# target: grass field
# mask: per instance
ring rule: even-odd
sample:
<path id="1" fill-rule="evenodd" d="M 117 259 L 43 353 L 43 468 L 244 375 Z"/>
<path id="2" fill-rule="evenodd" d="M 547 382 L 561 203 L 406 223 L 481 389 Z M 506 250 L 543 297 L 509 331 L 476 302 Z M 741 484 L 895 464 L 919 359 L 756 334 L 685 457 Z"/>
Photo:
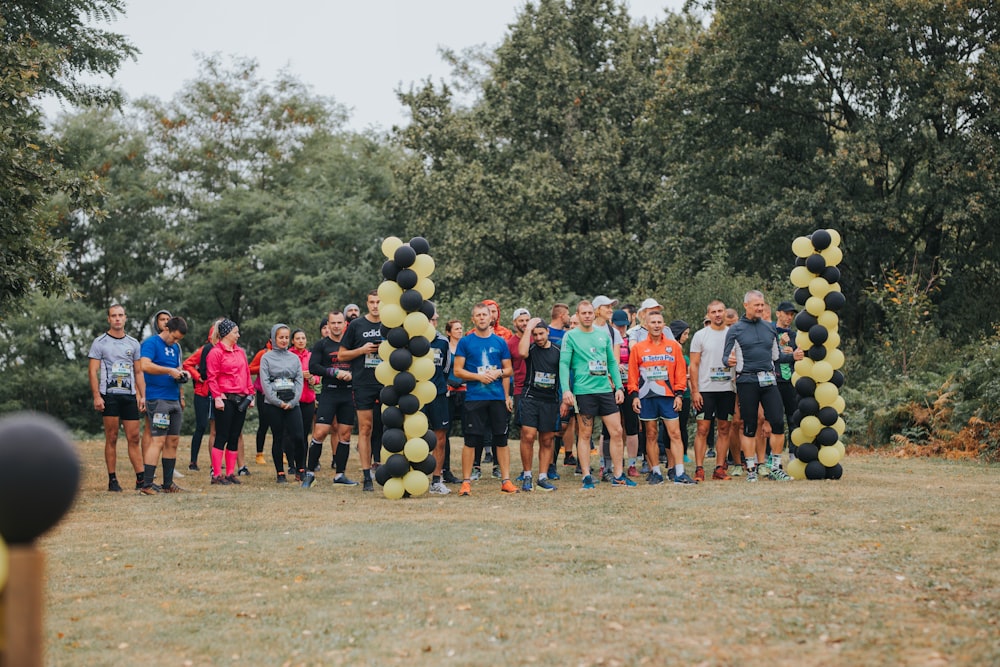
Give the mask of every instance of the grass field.
<path id="1" fill-rule="evenodd" d="M 837 482 L 707 482 L 692 488 L 669 485 L 583 492 L 568 467 L 556 493 L 501 495 L 496 480 L 476 482 L 471 498 L 428 496 L 398 501 L 331 485 L 327 469 L 312 490 L 275 485 L 271 467 L 251 466 L 254 475 L 241 487 L 211 487 L 206 473 L 192 473 L 177 481 L 191 493 L 150 497 L 107 493 L 101 442 L 83 442 L 84 482 L 75 507 L 61 525 L 41 541 L 48 557 L 47 658 L 49 665 L 523 665 L 1000 665 L 1000 510 L 1000 468 L 964 463 L 854 455 L 845 460 L 845 478 Z M 128 479 L 123 444 L 118 475 Z"/>

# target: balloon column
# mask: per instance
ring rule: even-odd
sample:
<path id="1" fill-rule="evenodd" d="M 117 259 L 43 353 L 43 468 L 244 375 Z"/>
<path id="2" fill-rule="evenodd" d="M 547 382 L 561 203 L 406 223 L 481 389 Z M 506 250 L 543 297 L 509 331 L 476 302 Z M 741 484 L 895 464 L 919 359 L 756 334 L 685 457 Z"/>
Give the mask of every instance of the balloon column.
<path id="1" fill-rule="evenodd" d="M 788 473 L 798 479 L 838 479 L 844 474 L 840 462 L 845 453 L 845 446 L 840 440 L 846 428 L 842 415 L 846 404 L 838 392 L 844 383 L 843 367 L 845 354 L 840 350 L 839 319 L 838 313 L 846 303 L 839 284 L 841 274 L 838 266 L 843 256 L 840 247 L 841 235 L 834 229 L 820 229 L 810 235 L 796 238 L 792 244 L 797 263 L 789 276 L 795 288 L 794 300 L 804 308 L 795 318 L 797 346 L 805 352 L 805 357 L 795 363 L 792 381 L 799 396 L 798 409 L 793 417 L 792 443 L 797 445 L 796 459 L 789 464 Z"/>
<path id="2" fill-rule="evenodd" d="M 387 259 L 382 268 L 383 281 L 378 288 L 381 320 L 387 331 L 378 351 L 381 361 L 375 370 L 376 377 L 383 386 L 381 393 L 383 432 L 382 465 L 376 470 L 375 479 L 382 486 L 385 498 L 398 499 L 405 495 L 418 496 L 427 492 L 436 461 L 430 451 L 436 446 L 436 435 L 428 427 L 428 419 L 419 409 L 436 398 L 436 389 L 431 380 L 435 370 L 430 345 L 437 333 L 430 321 L 436 311 L 431 299 L 435 289 L 430 277 L 435 264 L 429 254 L 429 244 L 423 237 L 414 237 L 406 244 L 394 236 L 383 240 L 382 250 Z"/>

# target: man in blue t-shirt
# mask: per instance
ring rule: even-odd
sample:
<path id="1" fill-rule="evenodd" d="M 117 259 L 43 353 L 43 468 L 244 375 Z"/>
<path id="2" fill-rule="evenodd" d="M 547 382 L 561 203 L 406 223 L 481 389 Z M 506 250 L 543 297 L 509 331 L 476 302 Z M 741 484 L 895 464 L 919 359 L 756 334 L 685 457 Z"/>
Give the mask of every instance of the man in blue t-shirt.
<path id="1" fill-rule="evenodd" d="M 141 364 L 146 386 L 146 402 L 149 430 L 151 435 L 150 444 L 143 453 L 144 465 L 144 480 L 139 492 L 144 495 L 154 495 L 159 492 L 153 484 L 156 465 L 162 455 L 164 469 L 162 491 L 168 493 L 176 493 L 182 490 L 172 481 L 182 421 L 181 385 L 189 379 L 187 371 L 182 370 L 181 348 L 178 344 L 187 333 L 187 324 L 182 317 L 171 317 L 162 331 L 144 340 L 141 345 Z"/>
<path id="2" fill-rule="evenodd" d="M 506 438 L 508 418 L 512 408 L 509 383 L 503 380 L 512 376 L 511 356 L 506 341 L 492 332 L 492 316 L 487 305 L 481 302 L 473 307 L 472 316 L 475 327 L 472 333 L 462 338 L 457 345 L 454 357 L 454 375 L 467 383 L 463 429 L 465 440 L 462 456 L 463 478 L 459 496 L 471 496 L 471 477 L 476 445 L 481 446 L 485 432 L 491 432 L 501 473 L 501 492 L 517 494 L 518 490 L 509 479 L 510 456 Z"/>

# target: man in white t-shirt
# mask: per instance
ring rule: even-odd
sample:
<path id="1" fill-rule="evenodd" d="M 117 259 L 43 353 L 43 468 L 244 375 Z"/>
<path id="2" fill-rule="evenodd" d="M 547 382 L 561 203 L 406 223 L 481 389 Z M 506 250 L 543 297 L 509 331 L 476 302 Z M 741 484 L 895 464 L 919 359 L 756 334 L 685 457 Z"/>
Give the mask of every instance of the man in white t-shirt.
<path id="1" fill-rule="evenodd" d="M 691 340 L 690 353 L 690 386 L 693 406 L 696 412 L 697 428 L 694 447 L 696 467 L 703 467 L 707 446 L 707 438 L 713 419 L 717 421 L 718 433 L 716 440 L 717 456 L 715 470 L 711 478 L 715 480 L 729 480 L 726 463 L 729 449 L 731 422 L 735 407 L 734 370 L 721 365 L 722 353 L 728 328 L 725 324 L 726 306 L 721 300 L 714 300 L 708 305 L 706 314 L 709 324 L 695 333 Z M 739 448 L 734 453 L 734 460 L 739 461 Z"/>

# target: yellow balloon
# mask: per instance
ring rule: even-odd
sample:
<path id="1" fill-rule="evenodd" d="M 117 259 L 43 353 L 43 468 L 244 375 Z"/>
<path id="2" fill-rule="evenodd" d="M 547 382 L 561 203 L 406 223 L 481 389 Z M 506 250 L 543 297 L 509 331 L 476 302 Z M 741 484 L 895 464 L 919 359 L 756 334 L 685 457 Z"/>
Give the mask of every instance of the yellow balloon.
<path id="1" fill-rule="evenodd" d="M 434 376 L 435 366 L 432 358 L 429 354 L 424 356 L 414 358 L 411 364 L 409 371 L 413 374 L 417 381 L 425 381 L 429 380 Z"/>
<path id="2" fill-rule="evenodd" d="M 430 255 L 422 254 L 417 255 L 413 264 L 410 268 L 413 269 L 419 278 L 427 278 L 432 274 L 435 267 L 434 261 Z"/>
<path id="3" fill-rule="evenodd" d="M 429 322 L 428 324 L 428 328 L 424 331 L 423 335 L 428 341 L 433 342 L 437 336 L 437 331 L 433 324 Z"/>
<path id="4" fill-rule="evenodd" d="M 393 259 L 396 251 L 399 247 L 403 245 L 403 241 L 397 237 L 393 236 L 389 236 L 382 241 L 381 248 L 382 252 L 387 259 Z"/>
<path id="5" fill-rule="evenodd" d="M 383 488 L 383 493 L 386 498 L 392 500 L 396 500 L 402 498 L 406 489 L 404 485 L 403 478 L 395 478 L 395 477 L 387 480 Z"/>
<path id="6" fill-rule="evenodd" d="M 404 446 L 404 454 L 410 463 L 418 463 L 424 460 L 430 452 L 428 442 L 421 437 L 415 437 L 407 440 Z"/>
<path id="7" fill-rule="evenodd" d="M 420 381 L 417 384 L 412 393 L 418 398 L 422 406 L 433 402 L 437 396 L 437 389 L 433 382 L 427 381 Z"/>
<path id="8" fill-rule="evenodd" d="M 383 385 L 388 385 L 392 384 L 393 380 L 398 373 L 396 370 L 392 368 L 388 361 L 381 361 L 375 369 L 375 378 Z"/>
<path id="9" fill-rule="evenodd" d="M 835 331 L 830 331 L 828 335 L 828 339 L 824 342 L 824 346 L 826 347 L 828 351 L 834 350 L 840 346 L 841 340 L 839 334 Z"/>
<path id="10" fill-rule="evenodd" d="M 814 346 L 812 342 L 808 335 L 800 332 L 800 334 L 796 336 L 796 345 L 804 351 L 807 351 Z"/>
<path id="11" fill-rule="evenodd" d="M 7 547 L 2 537 L 0 537 L 0 591 L 3 590 L 9 574 L 9 555 Z"/>
<path id="12" fill-rule="evenodd" d="M 826 310 L 826 304 L 822 297 L 810 296 L 807 300 L 805 306 L 805 310 L 817 317 Z"/>
<path id="13" fill-rule="evenodd" d="M 846 407 L 846 403 L 842 395 L 838 397 L 831 407 L 833 407 L 838 413 L 842 415 Z"/>
<path id="14" fill-rule="evenodd" d="M 400 305 L 400 300 L 403 290 L 395 281 L 386 280 L 380 284 L 377 291 L 381 302 L 382 307 L 389 304 Z"/>
<path id="15" fill-rule="evenodd" d="M 831 285 L 825 278 L 817 277 L 811 280 L 808 285 L 808 288 L 811 295 L 822 299 L 830 290 Z"/>
<path id="16" fill-rule="evenodd" d="M 819 461 L 826 467 L 832 467 L 839 463 L 842 457 L 840 450 L 834 446 L 825 446 L 820 448 L 818 456 Z"/>
<path id="17" fill-rule="evenodd" d="M 793 240 L 791 247 L 793 252 L 797 257 L 806 258 L 814 252 L 814 248 L 809 238 L 804 236 L 799 236 Z"/>
<path id="18" fill-rule="evenodd" d="M 817 322 L 829 331 L 836 331 L 839 325 L 839 317 L 835 312 L 827 310 L 817 316 Z"/>
<path id="19" fill-rule="evenodd" d="M 839 247 L 832 245 L 820 252 L 820 254 L 826 262 L 827 266 L 837 266 L 842 260 L 843 254 Z"/>
<path id="20" fill-rule="evenodd" d="M 417 311 L 406 315 L 402 324 L 405 330 L 412 336 L 422 335 L 426 330 L 429 323 L 428 317 L 421 312 Z"/>
<path id="21" fill-rule="evenodd" d="M 431 299 L 435 292 L 435 286 L 433 282 L 430 278 L 420 278 L 416 284 L 415 288 L 421 295 L 425 299 Z"/>
<path id="22" fill-rule="evenodd" d="M 843 352 L 838 349 L 832 349 L 827 355 L 826 360 L 830 365 L 833 370 L 837 370 L 843 367 L 845 360 Z"/>
<path id="23" fill-rule="evenodd" d="M 841 458 L 842 458 L 847 455 L 846 454 L 846 448 L 843 442 L 838 440 L 839 441 L 832 446 L 836 447 L 841 453 Z"/>
<path id="24" fill-rule="evenodd" d="M 805 435 L 801 428 L 797 426 L 792 432 L 790 438 L 792 443 L 798 446 L 806 443 L 810 441 Z"/>
<path id="25" fill-rule="evenodd" d="M 385 447 L 381 447 L 381 456 L 380 461 L 385 461 L 389 458 L 388 457 L 392 455 L 392 453 L 388 451 Z"/>
<path id="26" fill-rule="evenodd" d="M 834 425 L 833 428 L 837 431 L 838 435 L 842 436 L 846 430 L 846 423 L 842 417 L 838 417 L 837 421 Z"/>
<path id="27" fill-rule="evenodd" d="M 809 439 L 805 442 L 811 442 L 822 429 L 822 424 L 817 416 L 810 415 L 802 418 L 799 428 L 802 430 L 804 436 Z"/>
<path id="28" fill-rule="evenodd" d="M 426 474 L 418 470 L 410 470 L 402 479 L 405 490 L 413 497 L 418 497 L 424 494 L 428 491 L 430 482 Z"/>
<path id="29" fill-rule="evenodd" d="M 795 362 L 794 371 L 802 377 L 812 378 L 812 370 L 815 362 L 810 357 L 806 357 Z"/>
<path id="30" fill-rule="evenodd" d="M 815 275 L 804 266 L 798 266 L 793 268 L 790 274 L 790 281 L 797 287 L 804 288 L 809 286 L 811 280 L 815 279 Z"/>
<path id="31" fill-rule="evenodd" d="M 786 468 L 786 472 L 796 480 L 802 480 L 806 479 L 805 472 L 805 463 L 799 459 L 790 460 Z"/>
<path id="32" fill-rule="evenodd" d="M 833 229 L 827 229 L 826 231 L 830 234 L 831 240 L 831 247 L 838 247 L 840 244 L 842 239 L 840 234 L 837 230 Z"/>
<path id="33" fill-rule="evenodd" d="M 387 327 L 394 328 L 402 325 L 404 320 L 407 315 L 403 308 L 397 304 L 380 304 L 379 310 L 382 323 Z"/>
<path id="34" fill-rule="evenodd" d="M 386 339 L 379 344 L 378 353 L 379 357 L 384 361 L 388 361 L 391 354 L 395 349 Z"/>
<path id="35" fill-rule="evenodd" d="M 831 292 L 841 292 L 842 290 L 841 286 L 839 282 L 836 282 L 831 284 Z"/>
<path id="36" fill-rule="evenodd" d="M 817 384 L 814 394 L 815 399 L 818 401 L 820 407 L 824 407 L 831 406 L 839 395 L 838 387 L 830 382 L 822 382 Z"/>
<path id="37" fill-rule="evenodd" d="M 821 360 L 814 363 L 811 377 L 818 383 L 822 383 L 829 382 L 832 377 L 834 368 L 825 360 Z"/>
<path id="38" fill-rule="evenodd" d="M 801 377 L 798 373 L 793 371 L 793 373 L 791 379 L 791 383 L 793 386 L 797 384 L 798 380 L 802 378 Z"/>
<path id="39" fill-rule="evenodd" d="M 420 411 L 409 415 L 404 418 L 403 430 L 407 438 L 414 438 L 421 437 L 428 431 L 428 421 L 426 415 Z"/>

